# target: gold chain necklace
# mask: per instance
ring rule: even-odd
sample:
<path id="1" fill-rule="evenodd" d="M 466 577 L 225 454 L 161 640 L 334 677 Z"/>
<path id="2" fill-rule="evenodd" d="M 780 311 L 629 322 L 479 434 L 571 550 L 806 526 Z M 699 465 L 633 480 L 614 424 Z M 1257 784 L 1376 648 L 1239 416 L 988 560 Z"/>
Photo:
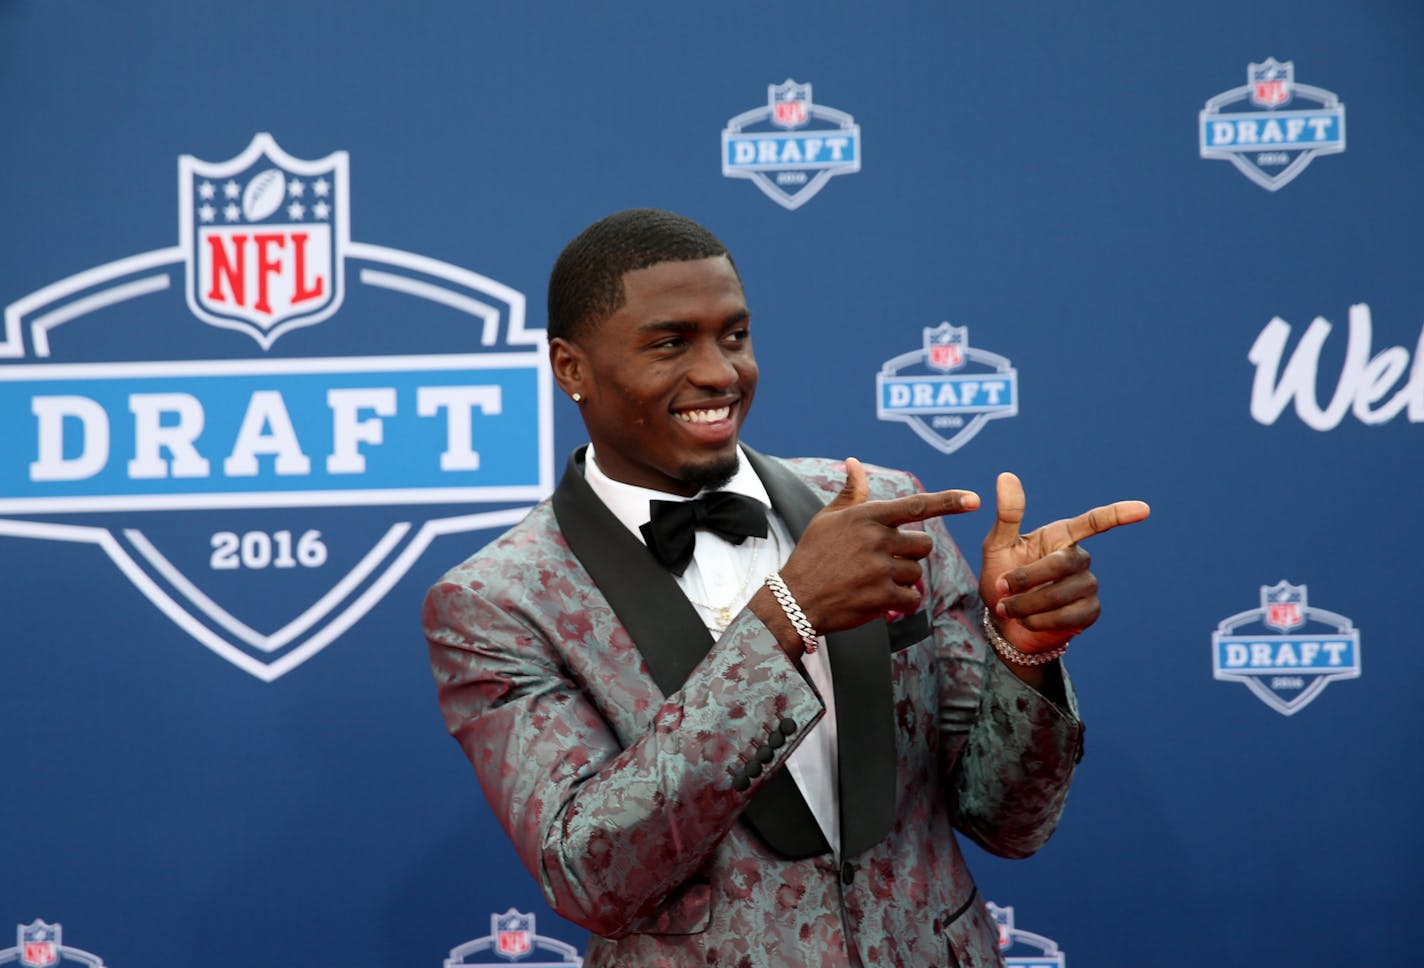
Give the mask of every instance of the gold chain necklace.
<path id="1" fill-rule="evenodd" d="M 759 560 L 762 544 L 758 543 L 754 550 L 740 587 L 723 605 L 700 601 L 687 594 L 690 603 L 714 616 L 712 632 L 719 637 L 729 627 L 734 617 L 734 609 L 740 610 Z M 768 539 L 772 542 L 777 542 L 774 529 L 768 526 Z M 776 546 L 779 550 L 779 541 Z"/>

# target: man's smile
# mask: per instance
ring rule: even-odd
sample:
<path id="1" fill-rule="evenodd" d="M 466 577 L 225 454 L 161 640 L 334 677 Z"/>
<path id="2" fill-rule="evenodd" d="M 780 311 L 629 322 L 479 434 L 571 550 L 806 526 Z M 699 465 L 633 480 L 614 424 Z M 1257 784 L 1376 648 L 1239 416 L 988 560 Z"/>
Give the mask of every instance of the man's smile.
<path id="1" fill-rule="evenodd" d="M 695 409 L 682 411 L 675 411 L 673 415 L 679 420 L 690 423 L 708 424 L 729 419 L 731 415 L 734 404 L 725 404 L 714 408 Z"/>

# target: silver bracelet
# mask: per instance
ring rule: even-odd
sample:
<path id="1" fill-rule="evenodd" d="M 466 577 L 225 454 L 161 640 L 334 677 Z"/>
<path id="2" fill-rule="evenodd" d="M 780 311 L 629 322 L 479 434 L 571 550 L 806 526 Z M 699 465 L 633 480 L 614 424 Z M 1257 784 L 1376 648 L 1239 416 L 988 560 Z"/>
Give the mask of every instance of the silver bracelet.
<path id="1" fill-rule="evenodd" d="M 1002 634 L 993 620 L 987 606 L 983 610 L 982 618 L 983 626 L 992 646 L 1004 660 L 1013 664 L 1032 667 L 1045 664 L 1061 658 L 1067 652 L 1068 642 L 1054 649 L 1035 653 L 1024 653 L 1015 648 Z"/>
<path id="2" fill-rule="evenodd" d="M 813 655 L 818 649 L 818 634 L 778 573 L 773 572 L 765 578 L 765 583 L 802 640 L 804 654 Z"/>

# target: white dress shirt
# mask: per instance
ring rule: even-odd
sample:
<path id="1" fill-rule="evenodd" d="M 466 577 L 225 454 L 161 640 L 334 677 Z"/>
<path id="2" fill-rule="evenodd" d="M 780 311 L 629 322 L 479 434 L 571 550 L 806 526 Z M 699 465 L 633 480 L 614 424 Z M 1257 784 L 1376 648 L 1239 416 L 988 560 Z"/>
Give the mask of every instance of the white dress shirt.
<path id="1" fill-rule="evenodd" d="M 784 523 L 773 509 L 765 487 L 743 454 L 736 475 L 721 489 L 756 499 L 768 509 L 768 536 L 764 539 L 749 537 L 739 546 L 710 531 L 698 530 L 692 561 L 681 576 L 673 576 L 714 637 L 719 637 L 771 573 L 781 569 L 795 545 Z M 801 660 L 827 711 L 785 763 L 837 858 L 840 854 L 835 706 L 828 652 L 823 647 Z M 588 446 L 585 477 L 591 489 L 640 542 L 646 543 L 639 529 L 651 519 L 650 500 L 684 501 L 690 498 L 615 481 L 600 471 L 592 445 Z"/>

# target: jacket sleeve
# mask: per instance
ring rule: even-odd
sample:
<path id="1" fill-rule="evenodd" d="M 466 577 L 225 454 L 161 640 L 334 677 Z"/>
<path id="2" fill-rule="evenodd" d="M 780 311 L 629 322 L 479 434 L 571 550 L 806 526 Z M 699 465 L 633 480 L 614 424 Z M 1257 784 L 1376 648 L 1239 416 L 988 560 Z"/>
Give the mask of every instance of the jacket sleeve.
<path id="1" fill-rule="evenodd" d="M 1083 730 L 1072 686 L 1061 666 L 1049 674 L 1061 676 L 1061 705 L 1030 687 L 1007 669 L 987 642 L 981 624 L 982 605 L 975 576 L 939 519 L 925 524 L 936 545 L 930 564 L 931 622 L 941 660 L 939 717 L 945 764 L 950 776 L 954 825 L 987 851 L 1005 857 L 1027 857 L 1045 844 L 1058 823 L 1081 748 Z"/>
<path id="2" fill-rule="evenodd" d="M 651 927 L 647 920 L 702 866 L 751 798 L 824 712 L 821 702 L 758 619 L 747 610 L 738 617 L 676 693 L 659 702 L 656 688 L 649 682 L 644 731 L 624 746 L 564 662 L 553 638 L 568 615 L 543 622 L 495 586 L 486 587 L 465 569 L 455 572 L 428 592 L 423 616 L 441 708 L 449 729 L 473 764 L 489 804 L 555 911 L 598 934 L 613 937 Z M 742 769 L 775 730 L 786 736 L 756 779 Z M 626 635 L 608 615 L 606 634 Z"/>

